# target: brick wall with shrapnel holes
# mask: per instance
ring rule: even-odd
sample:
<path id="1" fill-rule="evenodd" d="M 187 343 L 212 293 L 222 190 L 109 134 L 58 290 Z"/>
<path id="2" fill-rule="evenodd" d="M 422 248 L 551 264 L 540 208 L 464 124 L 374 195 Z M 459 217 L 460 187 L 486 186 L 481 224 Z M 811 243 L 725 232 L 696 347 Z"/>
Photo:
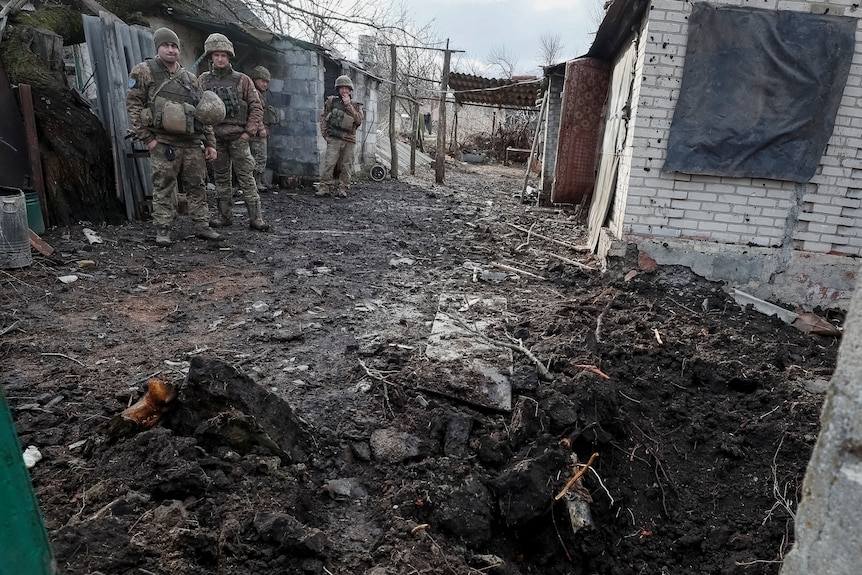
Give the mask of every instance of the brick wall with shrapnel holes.
<path id="1" fill-rule="evenodd" d="M 691 9 L 691 3 L 674 0 L 654 0 L 648 15 L 637 58 L 636 108 L 629 157 L 624 159 L 630 172 L 621 195 L 618 191 L 611 231 L 671 238 L 689 238 L 722 243 L 774 247 L 782 245 L 789 233 L 794 250 L 862 256 L 862 84 L 862 52 L 857 49 L 832 135 L 816 175 L 806 184 L 768 180 L 661 173 L 674 108 L 681 84 L 687 40 L 687 19 Z M 830 14 L 858 17 L 862 14 L 853 0 L 811 2 L 724 0 L 721 5 L 821 13 L 828 6 Z M 799 206 L 795 228 L 787 231 L 788 216 Z"/>

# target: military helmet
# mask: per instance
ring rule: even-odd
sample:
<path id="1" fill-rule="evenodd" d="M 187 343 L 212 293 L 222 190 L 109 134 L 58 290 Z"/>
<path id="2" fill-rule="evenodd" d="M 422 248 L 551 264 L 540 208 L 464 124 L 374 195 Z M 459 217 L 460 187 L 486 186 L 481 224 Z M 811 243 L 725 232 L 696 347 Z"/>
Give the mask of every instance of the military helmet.
<path id="1" fill-rule="evenodd" d="M 235 54 L 232 42 L 224 35 L 219 33 L 214 33 L 209 35 L 204 44 L 205 54 L 210 55 L 212 52 L 221 51 L 228 53 L 231 58 L 235 58 Z"/>
<path id="2" fill-rule="evenodd" d="M 205 125 L 218 125 L 223 121 L 226 115 L 226 109 L 223 101 L 212 91 L 204 91 L 195 109 L 195 118 Z"/>
<path id="3" fill-rule="evenodd" d="M 272 77 L 270 71 L 266 67 L 262 66 L 256 66 L 253 70 L 251 76 L 252 80 L 262 79 L 263 80 L 270 81 Z"/>
<path id="4" fill-rule="evenodd" d="M 335 81 L 335 85 L 336 89 L 339 87 L 344 86 L 348 87 L 352 90 L 354 90 L 354 86 L 352 81 L 350 77 L 346 75 L 340 75 Z"/>

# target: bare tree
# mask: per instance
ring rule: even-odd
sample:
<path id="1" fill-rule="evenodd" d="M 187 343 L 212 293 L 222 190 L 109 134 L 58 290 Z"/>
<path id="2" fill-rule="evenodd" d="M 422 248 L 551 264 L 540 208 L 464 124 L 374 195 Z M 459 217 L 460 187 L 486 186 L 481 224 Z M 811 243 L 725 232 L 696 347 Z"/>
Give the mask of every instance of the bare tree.
<path id="1" fill-rule="evenodd" d="M 397 15 L 397 6 L 403 2 L 395 0 L 388 2 L 357 2 L 345 0 L 243 0 L 264 23 L 275 31 L 343 52 L 356 47 L 356 39 L 362 30 L 374 32 L 398 26 L 392 19 L 393 10 Z M 230 6 L 237 3 L 233 0 L 216 0 L 230 13 Z"/>
<path id="2" fill-rule="evenodd" d="M 598 30 L 604 18 L 608 8 L 614 2 L 611 0 L 594 0 L 590 6 L 589 15 L 590 22 L 593 24 L 595 30 Z"/>
<path id="3" fill-rule="evenodd" d="M 564 48 L 560 35 L 547 32 L 540 35 L 540 45 L 539 64 L 543 66 L 551 65 L 559 62 Z"/>
<path id="4" fill-rule="evenodd" d="M 518 60 L 516 56 L 507 52 L 505 45 L 500 44 L 498 45 L 493 45 L 487 57 L 487 63 L 494 69 L 499 69 L 503 78 L 511 78 L 514 74 Z"/>
<path id="5" fill-rule="evenodd" d="M 424 103 L 438 100 L 442 61 L 442 52 L 423 49 L 443 47 L 433 31 L 433 22 L 418 26 L 410 12 L 408 0 L 383 0 L 361 3 L 345 0 L 245 0 L 263 22 L 276 31 L 344 52 L 350 47 L 358 49 L 359 37 L 364 36 L 363 42 L 366 48 L 375 47 L 363 55 L 369 58 L 362 63 L 375 76 L 385 79 L 378 99 L 377 120 L 385 128 L 390 103 L 394 104 L 398 118 L 405 114 L 412 118 L 416 111 L 414 102 Z M 390 82 L 391 68 L 389 44 L 396 46 L 397 70 L 396 91 L 399 96 L 395 102 L 391 101 L 392 86 Z M 213 0 L 224 4 L 225 9 L 237 0 Z"/>

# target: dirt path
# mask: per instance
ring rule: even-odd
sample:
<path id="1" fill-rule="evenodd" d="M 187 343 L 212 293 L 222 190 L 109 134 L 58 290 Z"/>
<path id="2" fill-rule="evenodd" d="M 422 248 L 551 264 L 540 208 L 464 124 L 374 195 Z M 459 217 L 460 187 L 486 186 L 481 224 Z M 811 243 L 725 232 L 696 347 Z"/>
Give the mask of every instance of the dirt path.
<path id="1" fill-rule="evenodd" d="M 734 303 L 720 287 L 671 268 L 625 280 L 569 264 L 556 255 L 592 266 L 585 253 L 540 239 L 536 233 L 579 245 L 585 232 L 567 212 L 536 211 L 512 198 L 524 179 L 520 167 L 451 166 L 445 187 L 430 184 L 433 175 L 357 185 L 348 199 L 316 198 L 308 190 L 265 194 L 262 201 L 274 231 L 262 234 L 246 229 L 241 205 L 222 245 L 195 240 L 188 220 L 179 221 L 173 234 L 182 240 L 167 248 L 156 247 L 147 223 L 95 228 L 103 243 L 88 244 L 79 225 L 44 234 L 58 253 L 25 269 L 0 271 L 0 354 L 2 381 L 24 446 L 36 445 L 45 457 L 30 473 L 63 574 L 194 574 L 621 573 L 776 573 L 792 539 L 792 513 L 816 433 L 823 388 L 834 368 L 837 340 L 810 336 Z M 110 422 L 142 395 L 151 376 L 179 386 L 179 398 L 153 429 L 116 432 Z M 592 469 L 559 501 L 554 496 L 595 452 Z"/>

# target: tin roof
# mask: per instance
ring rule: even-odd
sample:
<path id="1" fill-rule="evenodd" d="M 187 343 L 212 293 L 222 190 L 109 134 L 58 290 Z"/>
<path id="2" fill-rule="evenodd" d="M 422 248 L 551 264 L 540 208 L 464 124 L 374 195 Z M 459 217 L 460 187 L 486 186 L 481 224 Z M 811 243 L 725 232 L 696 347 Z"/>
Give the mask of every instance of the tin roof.
<path id="1" fill-rule="evenodd" d="M 455 73 L 450 73 L 448 85 L 453 92 L 456 103 L 461 104 L 469 104 L 499 107 L 522 108 L 535 108 L 541 88 L 541 80 L 534 77 L 518 77 L 506 79 L 485 78 L 469 74 Z"/>

